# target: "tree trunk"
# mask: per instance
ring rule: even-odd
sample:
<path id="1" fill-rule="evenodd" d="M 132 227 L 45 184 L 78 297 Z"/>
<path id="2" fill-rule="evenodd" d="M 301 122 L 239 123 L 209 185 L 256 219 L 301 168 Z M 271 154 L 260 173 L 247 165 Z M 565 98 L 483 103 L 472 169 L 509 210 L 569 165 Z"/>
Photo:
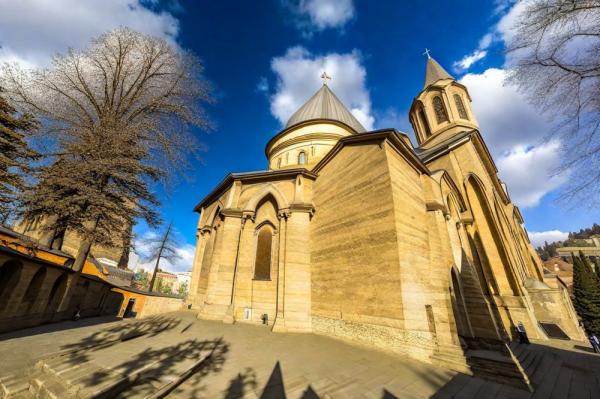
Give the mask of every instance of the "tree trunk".
<path id="1" fill-rule="evenodd" d="M 149 292 L 151 292 L 154 290 L 154 286 L 158 269 L 161 256 L 161 254 L 159 251 L 159 255 L 157 258 L 155 266 L 151 280 L 149 286 Z"/>
<path id="2" fill-rule="evenodd" d="M 93 240 L 88 238 L 89 239 L 83 239 L 78 250 L 77 255 L 72 268 L 75 271 L 79 274 L 81 274 L 83 270 L 86 261 L 89 255 L 93 244 Z M 94 222 L 91 231 L 92 236 L 96 231 L 96 229 L 100 220 L 99 216 Z"/>
<path id="3" fill-rule="evenodd" d="M 128 233 L 127 235 L 123 240 L 123 247 L 121 255 L 117 266 L 118 266 L 119 269 L 127 269 L 128 264 L 129 260 L 129 256 L 131 244 L 131 237 Z"/>
<path id="4" fill-rule="evenodd" d="M 72 268 L 75 271 L 79 274 L 82 274 L 83 268 L 91 250 L 92 241 L 88 239 L 81 241 L 79 249 Z"/>

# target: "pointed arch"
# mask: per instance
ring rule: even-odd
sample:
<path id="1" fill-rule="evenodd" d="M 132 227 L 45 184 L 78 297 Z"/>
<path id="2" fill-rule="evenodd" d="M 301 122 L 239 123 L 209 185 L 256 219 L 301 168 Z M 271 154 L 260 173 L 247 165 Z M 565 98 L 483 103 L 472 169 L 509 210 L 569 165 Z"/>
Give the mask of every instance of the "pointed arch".
<path id="1" fill-rule="evenodd" d="M 21 278 L 23 267 L 21 262 L 14 260 L 7 260 L 0 268 L 0 314 L 6 308 L 12 297 Z"/>
<path id="2" fill-rule="evenodd" d="M 479 178 L 473 174 L 469 174 L 465 180 L 465 189 L 469 206 L 474 218 L 481 240 L 481 246 L 485 257 L 488 261 L 498 285 L 501 294 L 503 291 L 505 294 L 518 295 L 520 291 L 507 254 L 503 245 L 500 231 L 500 227 L 494 217 L 493 209 L 489 204 L 484 186 Z"/>
<path id="3" fill-rule="evenodd" d="M 440 124 L 444 122 L 448 122 L 448 114 L 445 107 L 443 103 L 443 101 L 440 95 L 435 95 L 432 100 L 432 105 L 436 119 L 437 123 Z"/>
<path id="4" fill-rule="evenodd" d="M 29 313 L 35 304 L 46 276 L 46 267 L 40 267 L 36 272 L 33 277 L 30 281 L 21 301 L 21 303 L 26 303 L 26 309 L 25 313 Z"/>
<path id="5" fill-rule="evenodd" d="M 259 203 L 267 196 L 271 195 L 275 201 L 277 205 L 278 210 L 286 209 L 289 208 L 289 203 L 282 192 L 273 184 L 269 184 L 257 192 L 248 202 L 244 208 L 244 211 L 249 212 L 255 212 Z"/>
<path id="6" fill-rule="evenodd" d="M 458 335 L 462 337 L 473 337 L 472 329 L 465 300 L 464 292 L 461 281 L 460 274 L 456 265 L 452 265 L 450 273 L 451 273 L 450 281 L 451 281 L 450 289 L 453 312 Z"/>
<path id="7" fill-rule="evenodd" d="M 426 139 L 430 137 L 432 133 L 429 124 L 427 117 L 425 113 L 425 109 L 422 103 L 420 101 L 417 107 L 417 124 L 421 124 L 423 131 L 423 138 Z"/>
<path id="8" fill-rule="evenodd" d="M 453 97 L 460 118 L 467 120 L 469 119 L 462 98 L 459 94 L 454 94 Z"/>
<path id="9" fill-rule="evenodd" d="M 217 218 L 220 214 L 220 213 L 223 208 L 223 204 L 219 200 L 205 220 L 204 226 L 212 226 L 214 225 Z"/>

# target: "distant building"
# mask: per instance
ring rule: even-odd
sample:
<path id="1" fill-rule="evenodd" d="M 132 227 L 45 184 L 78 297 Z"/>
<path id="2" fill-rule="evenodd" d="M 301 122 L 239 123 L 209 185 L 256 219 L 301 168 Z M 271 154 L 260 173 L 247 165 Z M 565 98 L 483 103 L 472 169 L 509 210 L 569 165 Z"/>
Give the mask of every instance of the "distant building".
<path id="1" fill-rule="evenodd" d="M 559 255 L 565 259 L 570 259 L 572 254 L 579 255 L 581 252 L 593 262 L 600 258 L 600 236 L 590 237 L 592 238 L 576 240 L 586 245 L 574 246 L 570 246 L 560 247 L 556 249 Z"/>
<path id="2" fill-rule="evenodd" d="M 174 287 L 177 282 L 177 276 L 172 273 L 164 271 L 159 271 L 156 275 L 156 282 L 154 288 L 155 291 L 158 291 L 158 287 L 169 288 L 171 292 L 175 292 Z"/>
<path id="3" fill-rule="evenodd" d="M 185 285 L 187 288 L 187 290 L 189 290 L 191 279 L 192 271 L 187 271 L 189 272 L 179 272 L 173 273 L 177 276 L 177 280 L 173 288 L 174 289 L 174 293 L 178 293 L 181 286 Z"/>

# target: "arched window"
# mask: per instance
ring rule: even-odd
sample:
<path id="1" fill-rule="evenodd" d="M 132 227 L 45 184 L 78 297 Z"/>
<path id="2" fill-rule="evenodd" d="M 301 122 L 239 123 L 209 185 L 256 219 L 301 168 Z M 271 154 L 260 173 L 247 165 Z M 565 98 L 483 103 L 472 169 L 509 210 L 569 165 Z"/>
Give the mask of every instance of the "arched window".
<path id="1" fill-rule="evenodd" d="M 270 280 L 271 264 L 272 240 L 273 234 L 270 226 L 263 226 L 258 232 L 254 275 L 254 279 L 259 280 Z"/>
<path id="2" fill-rule="evenodd" d="M 300 165 L 304 165 L 306 162 L 306 155 L 304 151 L 301 151 L 298 156 L 298 164 Z"/>
<path id="3" fill-rule="evenodd" d="M 461 96 L 457 94 L 454 94 L 453 96 L 455 104 L 457 108 L 459 115 L 460 118 L 467 120 L 469 119 L 463 102 Z"/>
<path id="4" fill-rule="evenodd" d="M 420 119 L 424 129 L 424 133 L 426 139 L 427 138 L 431 135 L 431 131 L 423 108 L 421 105 L 418 110 L 419 119 Z"/>
<path id="5" fill-rule="evenodd" d="M 282 162 L 281 158 L 278 158 L 277 163 L 277 167 L 280 168 L 281 166 L 281 162 Z"/>
<path id="6" fill-rule="evenodd" d="M 440 96 L 435 96 L 433 99 L 433 106 L 436 117 L 437 123 L 439 124 L 443 122 L 447 122 L 448 120 L 448 116 L 444 107 L 442 100 Z"/>

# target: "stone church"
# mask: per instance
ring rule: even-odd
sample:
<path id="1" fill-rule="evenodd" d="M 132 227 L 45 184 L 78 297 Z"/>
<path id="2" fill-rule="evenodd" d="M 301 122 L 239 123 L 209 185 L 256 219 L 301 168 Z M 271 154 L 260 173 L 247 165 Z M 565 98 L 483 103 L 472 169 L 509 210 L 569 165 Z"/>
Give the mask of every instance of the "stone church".
<path id="1" fill-rule="evenodd" d="M 273 332 L 314 332 L 380 348 L 463 371 L 469 369 L 464 353 L 493 350 L 510 359 L 509 343 L 515 336 L 515 325 L 523 323 L 531 339 L 548 340 L 547 325 L 574 339 L 585 339 L 564 284 L 557 276 L 544 269 L 528 238 L 519 209 L 511 201 L 506 185 L 498 178 L 496 168 L 473 113 L 468 89 L 445 71 L 435 60 L 428 58 L 424 86 L 414 99 L 409 114 L 418 145 L 414 147 L 407 135 L 392 128 L 367 131 L 325 83 L 289 120 L 284 128 L 266 144 L 267 171 L 228 174 L 194 209 L 200 214 L 189 301 L 199 318 L 269 325 Z"/>

